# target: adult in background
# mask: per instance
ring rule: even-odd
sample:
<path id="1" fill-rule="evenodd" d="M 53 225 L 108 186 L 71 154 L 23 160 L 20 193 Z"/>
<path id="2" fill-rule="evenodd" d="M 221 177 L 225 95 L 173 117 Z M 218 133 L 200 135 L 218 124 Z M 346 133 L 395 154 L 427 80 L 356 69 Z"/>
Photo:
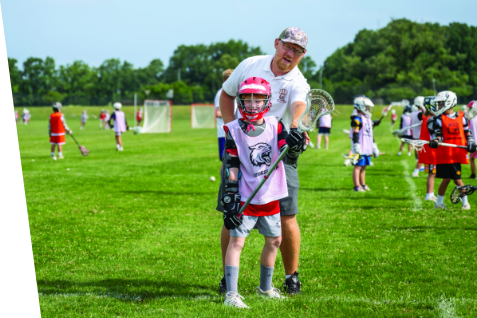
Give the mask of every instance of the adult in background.
<path id="1" fill-rule="evenodd" d="M 219 156 L 219 160 L 222 161 L 223 159 L 223 154 L 225 147 L 225 132 L 223 128 L 224 124 L 224 120 L 222 119 L 222 115 L 220 109 L 220 97 L 223 89 L 221 87 L 217 92 L 214 100 L 215 108 L 215 112 L 217 132 L 218 142 Z M 223 83 L 229 78 L 233 71 L 233 69 L 226 69 L 222 74 L 223 78 Z M 237 104 L 235 100 L 234 105 L 234 109 L 235 117 L 238 118 L 239 114 L 237 111 Z"/>
<path id="2" fill-rule="evenodd" d="M 223 84 L 223 90 L 220 96 L 220 111 L 225 124 L 231 122 L 235 119 L 234 112 L 234 102 L 240 83 L 250 77 L 261 77 L 270 83 L 272 90 L 271 109 L 266 115 L 281 118 L 289 133 L 287 144 L 295 143 L 295 147 L 301 147 L 308 143 L 309 139 L 306 133 L 300 134 L 297 129 L 300 116 L 306 109 L 306 96 L 310 88 L 305 78 L 297 66 L 305 54 L 308 40 L 307 35 L 300 29 L 296 27 L 288 27 L 274 40 L 274 46 L 276 50 L 274 55 L 249 57 L 240 63 L 229 78 Z M 298 213 L 298 193 L 299 185 L 297 167 L 298 154 L 293 160 L 285 159 L 285 168 L 288 192 L 288 197 L 279 200 L 282 231 L 282 242 L 280 248 L 285 270 L 285 277 L 284 290 L 290 294 L 301 294 L 301 284 L 298 278 L 298 265 L 301 236 L 296 217 Z M 221 237 L 222 258 L 223 262 L 230 239 L 230 231 L 223 227 Z M 220 200 L 225 190 L 221 184 L 218 200 L 217 210 L 224 212 Z M 226 292 L 226 283 L 224 277 L 219 286 L 219 292 Z M 224 166 L 224 172 L 229 166 Z"/>
<path id="3" fill-rule="evenodd" d="M 318 128 L 317 143 L 317 149 L 321 149 L 321 142 L 322 136 L 324 136 L 325 144 L 325 148 L 327 151 L 329 144 L 329 137 L 331 129 L 332 119 L 331 113 L 326 115 L 322 116 L 317 123 Z"/>

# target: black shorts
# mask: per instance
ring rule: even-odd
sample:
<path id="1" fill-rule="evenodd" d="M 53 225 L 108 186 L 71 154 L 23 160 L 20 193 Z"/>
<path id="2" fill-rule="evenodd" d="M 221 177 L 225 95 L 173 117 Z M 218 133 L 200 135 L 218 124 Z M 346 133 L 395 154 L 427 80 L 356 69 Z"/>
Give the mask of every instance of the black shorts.
<path id="1" fill-rule="evenodd" d="M 402 135 L 401 138 L 406 139 L 414 140 L 412 139 L 414 138 L 410 135 Z"/>
<path id="2" fill-rule="evenodd" d="M 323 135 L 330 135 L 330 132 L 331 128 L 325 127 L 319 127 L 319 129 L 318 134 Z"/>
<path id="3" fill-rule="evenodd" d="M 445 179 L 460 180 L 461 178 L 461 164 L 459 163 L 454 163 L 452 164 L 437 164 L 436 167 L 436 178 Z"/>

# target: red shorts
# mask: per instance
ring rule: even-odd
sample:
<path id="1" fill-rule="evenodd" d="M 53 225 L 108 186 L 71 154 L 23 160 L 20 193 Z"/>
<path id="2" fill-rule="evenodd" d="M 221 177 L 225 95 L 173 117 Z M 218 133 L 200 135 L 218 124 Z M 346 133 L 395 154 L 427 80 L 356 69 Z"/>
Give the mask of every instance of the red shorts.
<path id="1" fill-rule="evenodd" d="M 65 135 L 60 135 L 62 136 L 50 136 L 50 143 L 54 145 L 61 145 L 65 144 Z"/>
<path id="2" fill-rule="evenodd" d="M 274 215 L 281 212 L 280 211 L 279 200 L 276 200 L 262 205 L 250 204 L 247 207 L 244 212 L 244 215 L 259 217 L 262 216 L 267 216 Z M 246 203 L 245 202 L 241 202 L 241 206 L 242 206 Z"/>
<path id="3" fill-rule="evenodd" d="M 477 159 L 477 150 L 476 152 L 470 153 L 469 157 L 471 158 L 469 159 Z"/>

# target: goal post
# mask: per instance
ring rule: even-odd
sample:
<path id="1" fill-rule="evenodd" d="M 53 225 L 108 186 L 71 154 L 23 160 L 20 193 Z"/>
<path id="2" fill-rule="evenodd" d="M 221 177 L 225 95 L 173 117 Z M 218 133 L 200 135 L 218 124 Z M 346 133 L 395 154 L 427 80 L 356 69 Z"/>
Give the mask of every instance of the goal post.
<path id="1" fill-rule="evenodd" d="M 144 121 L 143 126 L 141 129 L 141 133 L 167 133 L 171 132 L 171 125 L 172 103 L 167 100 L 144 100 Z"/>
<path id="2" fill-rule="evenodd" d="M 216 128 L 215 104 L 191 104 L 191 128 Z"/>

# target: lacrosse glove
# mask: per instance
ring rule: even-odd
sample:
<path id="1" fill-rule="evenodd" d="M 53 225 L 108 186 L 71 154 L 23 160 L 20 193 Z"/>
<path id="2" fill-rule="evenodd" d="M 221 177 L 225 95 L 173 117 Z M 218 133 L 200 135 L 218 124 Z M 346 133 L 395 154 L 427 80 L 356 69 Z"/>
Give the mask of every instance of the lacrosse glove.
<path id="1" fill-rule="evenodd" d="M 65 131 L 68 133 L 67 134 L 71 135 L 73 131 L 70 129 Z"/>
<path id="2" fill-rule="evenodd" d="M 379 157 L 380 153 L 379 149 L 378 148 L 376 143 L 373 143 L 373 152 L 374 158 L 375 158 Z"/>
<path id="3" fill-rule="evenodd" d="M 353 146 L 353 151 L 356 155 L 357 154 L 361 155 L 361 148 L 359 143 L 354 143 Z M 374 147 L 373 145 L 373 149 L 374 151 Z"/>
<path id="4" fill-rule="evenodd" d="M 286 138 L 285 139 L 286 142 L 290 149 L 289 148 L 289 153 L 292 154 L 298 154 L 303 150 L 305 143 L 305 139 L 304 134 L 299 132 L 297 128 L 290 128 L 290 132 Z"/>
<path id="5" fill-rule="evenodd" d="M 242 223 L 243 216 L 238 214 L 241 208 L 240 204 L 241 198 L 240 194 L 226 194 L 221 198 L 221 203 L 224 209 L 223 220 L 224 218 L 224 225 L 227 230 L 237 229 Z"/>
<path id="6" fill-rule="evenodd" d="M 474 142 L 470 142 L 469 144 L 468 142 L 467 149 L 469 153 L 472 153 L 477 151 L 477 146 Z"/>
<path id="7" fill-rule="evenodd" d="M 438 143 L 437 139 L 432 139 L 434 140 L 430 140 L 429 143 L 429 147 L 432 148 L 437 149 L 438 147 Z"/>

